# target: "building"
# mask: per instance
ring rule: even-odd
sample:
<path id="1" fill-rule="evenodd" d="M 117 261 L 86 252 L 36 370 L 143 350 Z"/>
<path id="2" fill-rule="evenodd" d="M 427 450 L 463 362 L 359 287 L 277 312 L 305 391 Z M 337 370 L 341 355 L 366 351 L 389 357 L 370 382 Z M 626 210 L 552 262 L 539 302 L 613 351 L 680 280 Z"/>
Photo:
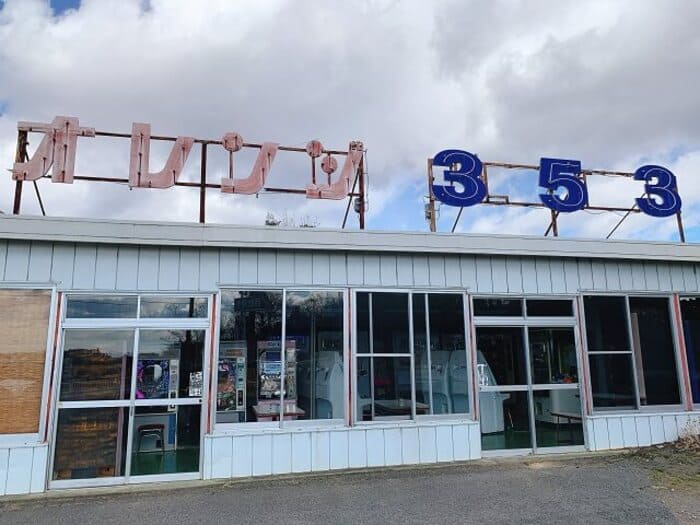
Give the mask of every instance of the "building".
<path id="1" fill-rule="evenodd" d="M 0 363 L 0 495 L 39 492 L 54 488 L 201 478 L 207 479 L 468 460 L 493 455 L 612 449 L 669 442 L 700 419 L 700 245 L 687 244 L 470 235 L 262 228 L 193 224 L 144 223 L 10 216 L 0 219 Z"/>

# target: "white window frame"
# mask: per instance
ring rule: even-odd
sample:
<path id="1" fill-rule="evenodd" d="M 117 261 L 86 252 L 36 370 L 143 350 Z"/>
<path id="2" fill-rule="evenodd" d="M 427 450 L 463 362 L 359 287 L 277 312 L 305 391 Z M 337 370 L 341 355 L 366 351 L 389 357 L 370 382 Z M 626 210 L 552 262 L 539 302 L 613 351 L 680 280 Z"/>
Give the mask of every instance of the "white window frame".
<path id="1" fill-rule="evenodd" d="M 248 433 L 258 433 L 262 431 L 270 431 L 319 428 L 325 429 L 346 427 L 348 408 L 348 393 L 349 333 L 348 313 L 349 309 L 349 289 L 345 287 L 328 285 L 291 286 L 229 285 L 222 285 L 217 295 L 217 318 L 213 362 L 211 400 L 212 433 L 216 434 L 225 433 L 243 434 Z M 279 421 L 263 422 L 256 421 L 232 423 L 220 423 L 216 421 L 216 386 L 218 382 L 218 366 L 220 346 L 222 297 L 224 292 L 282 292 L 282 319 L 280 335 L 282 341 L 286 340 L 286 308 L 288 292 L 323 292 L 340 293 L 343 304 L 342 312 L 343 320 L 343 388 L 344 396 L 343 413 L 341 417 L 329 419 L 284 420 L 283 414 L 284 406 L 284 395 L 280 400 L 280 414 Z M 282 363 L 286 363 L 286 346 L 281 344 L 281 355 Z M 285 380 L 285 366 L 281 368 L 281 382 Z"/>
<path id="2" fill-rule="evenodd" d="M 54 367 L 52 397 L 55 401 L 51 410 L 49 426 L 50 442 L 47 481 L 50 489 L 108 486 L 122 484 L 180 480 L 201 479 L 204 469 L 204 438 L 206 434 L 206 423 L 208 396 L 210 391 L 209 376 L 206 372 L 210 368 L 211 323 L 213 308 L 213 294 L 198 292 L 138 292 L 88 291 L 63 291 L 61 298 L 60 330 L 56 353 L 56 366 Z M 195 472 L 147 475 L 132 475 L 126 471 L 123 476 L 68 480 L 53 480 L 58 414 L 60 409 L 99 408 L 127 408 L 128 426 L 128 436 L 133 434 L 133 418 L 136 406 L 165 406 L 169 405 L 200 405 L 199 471 Z M 131 387 L 129 399 L 107 401 L 60 401 L 60 387 L 64 357 L 63 353 L 66 330 L 87 331 L 105 331 L 114 330 L 133 331 L 134 337 L 131 377 Z M 135 391 L 140 330 L 195 330 L 204 332 L 202 367 L 203 376 L 202 393 L 198 402 L 188 398 L 137 400 L 134 396 Z M 131 318 L 66 318 L 68 297 L 77 296 L 138 296 L 136 316 Z M 140 318 L 140 296 L 207 298 L 207 316 L 199 318 Z M 126 456 L 126 465 L 129 472 L 133 438 L 127 441 Z"/>

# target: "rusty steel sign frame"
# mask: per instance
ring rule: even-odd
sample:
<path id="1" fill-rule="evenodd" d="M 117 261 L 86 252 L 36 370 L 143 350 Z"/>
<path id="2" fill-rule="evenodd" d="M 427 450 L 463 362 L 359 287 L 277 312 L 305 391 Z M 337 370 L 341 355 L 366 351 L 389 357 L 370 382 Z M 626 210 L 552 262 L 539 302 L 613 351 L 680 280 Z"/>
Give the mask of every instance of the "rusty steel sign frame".
<path id="1" fill-rule="evenodd" d="M 24 182 L 32 182 L 43 215 L 47 215 L 36 181 L 49 178 L 51 182 L 69 184 L 79 181 L 128 184 L 130 188 L 167 189 L 175 186 L 199 189 L 199 223 L 206 223 L 206 191 L 218 188 L 222 193 L 256 195 L 262 192 L 303 195 L 310 199 L 348 200 L 341 227 L 346 227 L 349 212 L 354 200 L 354 210 L 358 215 L 359 229 L 365 229 L 367 171 L 364 145 L 359 141 L 350 142 L 347 151 L 327 149 L 317 140 L 309 141 L 305 147 L 292 147 L 270 142 L 260 143 L 245 142 L 240 134 L 233 132 L 225 133 L 221 139 L 201 139 L 184 136 L 151 135 L 151 125 L 144 123 L 133 123 L 131 133 L 108 132 L 80 126 L 78 118 L 57 116 L 51 123 L 19 122 L 15 162 L 11 171 L 15 182 L 13 215 L 20 214 Z M 105 177 L 75 174 L 75 162 L 78 137 L 106 137 L 131 139 L 129 178 Z M 277 151 L 304 153 L 310 158 L 310 182 L 305 188 L 273 187 L 266 184 Z M 216 183 L 207 180 L 207 155 L 209 146 L 222 146 L 228 153 L 228 175 Z M 243 149 L 258 150 L 257 158 L 249 176 L 244 178 L 234 178 L 234 154 Z M 162 141 L 174 143 L 163 169 L 153 173 L 150 168 L 150 141 Z M 199 144 L 201 157 L 199 183 L 178 180 L 194 144 Z M 42 133 L 43 137 L 31 156 L 28 151 L 30 133 Z M 337 157 L 344 157 L 344 163 L 335 182 L 332 176 L 338 169 Z M 325 175 L 317 174 L 317 161 L 320 157 L 320 169 Z"/>

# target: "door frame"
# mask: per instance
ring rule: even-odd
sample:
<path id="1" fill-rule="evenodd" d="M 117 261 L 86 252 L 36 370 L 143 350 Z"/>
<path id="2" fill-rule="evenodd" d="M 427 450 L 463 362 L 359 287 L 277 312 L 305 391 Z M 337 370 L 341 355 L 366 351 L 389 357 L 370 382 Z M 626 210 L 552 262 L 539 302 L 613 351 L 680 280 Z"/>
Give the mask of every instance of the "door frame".
<path id="1" fill-rule="evenodd" d="M 585 411 L 582 384 L 583 375 L 587 371 L 581 366 L 582 344 L 579 334 L 579 325 L 580 321 L 577 297 L 572 295 L 553 295 L 469 294 L 469 311 L 474 312 L 473 299 L 522 299 L 522 316 L 473 316 L 471 324 L 473 363 L 478 362 L 476 330 L 480 327 L 505 328 L 516 328 L 521 329 L 525 355 L 526 385 L 498 385 L 482 390 L 477 377 L 474 382 L 474 394 L 477 405 L 479 404 L 479 396 L 482 391 L 509 392 L 522 391 L 527 392 L 529 430 L 531 447 L 525 448 L 482 450 L 482 457 L 515 456 L 521 455 L 566 453 L 585 451 L 587 439 L 585 428 Z M 534 391 L 577 390 L 580 399 L 581 421 L 584 443 L 580 445 L 566 445 L 550 447 L 542 447 L 537 445 L 535 420 Z M 533 384 L 530 349 L 529 328 L 568 328 L 573 331 L 578 378 L 577 383 L 563 385 L 555 384 Z M 527 299 L 563 299 L 571 301 L 573 315 L 568 317 L 527 317 L 526 303 Z M 480 422 L 482 416 L 480 407 L 478 413 Z"/>
<path id="2" fill-rule="evenodd" d="M 117 293 L 81 292 L 77 291 L 62 293 L 60 329 L 54 372 L 52 398 L 57 400 L 51 410 L 49 426 L 49 456 L 47 478 L 47 489 L 80 488 L 167 481 L 201 479 L 203 474 L 205 425 L 208 412 L 207 408 L 210 392 L 210 379 L 212 326 L 211 322 L 214 305 L 214 293 L 152 292 L 133 292 Z M 107 408 L 111 407 L 127 409 L 128 422 L 125 470 L 122 476 L 80 479 L 54 480 L 53 477 L 59 410 L 70 408 Z M 86 331 L 110 331 L 117 330 L 133 332 L 134 342 L 132 360 L 130 397 L 124 400 L 98 401 L 60 401 L 60 390 L 64 359 L 64 344 L 67 330 Z M 130 476 L 135 408 L 137 406 L 200 405 L 199 470 L 194 472 Z M 197 398 L 135 400 L 135 388 L 140 339 L 139 335 L 141 330 L 189 330 L 204 332 L 202 363 L 202 395 Z M 78 318 L 66 319 L 66 303 L 71 295 L 91 296 L 137 296 L 137 317 L 125 319 L 103 318 Z M 190 297 L 207 299 L 207 316 L 200 318 L 140 318 L 140 304 L 142 296 L 155 297 Z"/>

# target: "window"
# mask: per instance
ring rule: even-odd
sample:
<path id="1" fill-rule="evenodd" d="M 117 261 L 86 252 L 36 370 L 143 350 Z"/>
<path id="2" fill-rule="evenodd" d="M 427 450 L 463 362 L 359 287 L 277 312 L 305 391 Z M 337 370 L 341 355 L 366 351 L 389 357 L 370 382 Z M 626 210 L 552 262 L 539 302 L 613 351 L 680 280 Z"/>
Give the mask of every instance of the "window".
<path id="1" fill-rule="evenodd" d="M 217 423 L 279 422 L 281 418 L 285 420 L 321 420 L 342 419 L 344 415 L 344 333 L 343 294 L 339 291 L 242 291 L 224 290 L 222 295 L 217 390 Z M 284 333 L 284 349 L 281 343 Z"/>
<path id="2" fill-rule="evenodd" d="M 700 404 L 700 297 L 682 297 L 680 301 L 687 359 L 693 403 Z"/>
<path id="3" fill-rule="evenodd" d="M 431 294 L 413 294 L 414 343 L 416 398 L 417 405 L 428 404 L 430 414 L 469 413 L 469 400 L 467 356 L 465 334 L 465 324 L 464 299 L 462 294 L 433 293 Z"/>
<path id="4" fill-rule="evenodd" d="M 680 404 L 681 400 L 676 366 L 675 351 L 671 326 L 669 302 L 666 298 L 648 297 L 631 297 L 629 301 L 635 364 L 637 370 L 638 390 L 641 405 L 657 405 Z"/>
<path id="5" fill-rule="evenodd" d="M 647 405 L 677 405 L 681 402 L 668 298 L 653 297 L 585 296 L 584 301 L 589 364 L 594 408 L 604 409 L 631 409 Z"/>
<path id="6" fill-rule="evenodd" d="M 415 416 L 465 413 L 469 412 L 468 362 L 466 346 L 464 296 L 458 293 L 357 292 L 356 297 L 356 385 L 355 405 L 357 421 L 371 421 L 385 419 L 409 419 Z"/>
<path id="7" fill-rule="evenodd" d="M 573 302 L 569 299 L 564 299 L 560 300 L 556 299 L 530 299 L 526 300 L 527 317 L 573 317 Z"/>
<path id="8" fill-rule="evenodd" d="M 51 300 L 52 292 L 48 290 L 5 290 L 0 291 L 0 434 L 25 433 L 37 433 L 39 429 L 43 385 Z"/>
<path id="9" fill-rule="evenodd" d="M 473 298 L 474 316 L 510 316 L 521 317 L 523 313 L 522 299 L 490 298 Z"/>

